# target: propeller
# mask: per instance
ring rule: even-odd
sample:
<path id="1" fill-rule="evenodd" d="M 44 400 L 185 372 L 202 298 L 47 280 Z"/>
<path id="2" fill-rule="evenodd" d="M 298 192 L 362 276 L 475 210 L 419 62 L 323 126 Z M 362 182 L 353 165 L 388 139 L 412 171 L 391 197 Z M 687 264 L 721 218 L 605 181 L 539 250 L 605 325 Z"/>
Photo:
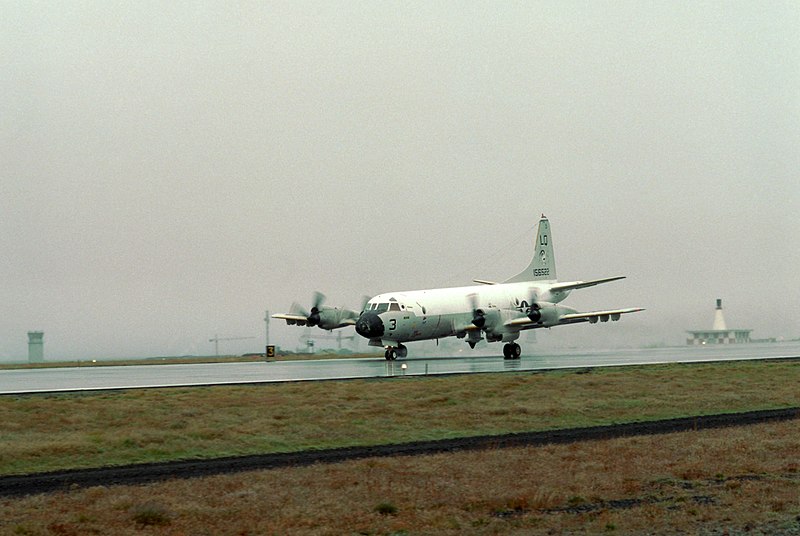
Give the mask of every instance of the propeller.
<path id="1" fill-rule="evenodd" d="M 293 303 L 291 310 L 298 314 L 306 317 L 307 326 L 317 326 L 320 322 L 320 308 L 326 297 L 321 292 L 315 292 L 313 298 L 313 304 L 310 313 L 297 303 Z"/>
<path id="2" fill-rule="evenodd" d="M 529 307 L 527 315 L 530 320 L 534 322 L 540 321 L 542 317 L 540 305 L 537 303 L 538 297 L 537 292 L 535 288 L 531 288 L 530 291 L 531 292 L 530 296 Z"/>
<path id="3" fill-rule="evenodd" d="M 314 300 L 310 315 L 309 314 L 307 322 L 309 326 L 316 326 L 320 324 L 320 308 L 326 297 L 320 292 L 314 292 Z"/>
<path id="4" fill-rule="evenodd" d="M 472 321 L 473 324 L 480 329 L 483 329 L 486 323 L 486 319 L 484 311 L 478 308 L 478 297 L 476 293 L 472 293 L 468 295 L 470 307 L 472 311 L 473 316 Z"/>
<path id="5" fill-rule="evenodd" d="M 348 319 L 357 320 L 365 310 L 369 301 L 372 297 L 364 295 L 362 298 L 362 304 L 360 309 L 356 311 L 357 310 L 346 309 L 342 309 L 342 319 Z"/>

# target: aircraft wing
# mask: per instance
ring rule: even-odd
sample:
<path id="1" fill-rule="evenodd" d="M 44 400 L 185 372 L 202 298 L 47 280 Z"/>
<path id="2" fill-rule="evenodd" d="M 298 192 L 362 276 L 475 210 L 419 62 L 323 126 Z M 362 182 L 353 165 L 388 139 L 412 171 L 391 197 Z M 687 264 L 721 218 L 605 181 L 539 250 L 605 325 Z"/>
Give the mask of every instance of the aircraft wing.
<path id="1" fill-rule="evenodd" d="M 559 325 L 564 324 L 574 323 L 587 321 L 591 323 L 595 323 L 599 321 L 603 322 L 607 322 L 608 320 L 617 321 L 622 314 L 644 311 L 644 308 L 625 308 L 627 309 L 622 309 L 603 311 L 598 311 L 579 313 L 575 313 L 564 315 L 559 318 Z"/>
<path id="2" fill-rule="evenodd" d="M 285 320 L 288 325 L 294 325 L 305 326 L 308 322 L 308 317 L 296 314 L 285 314 L 281 313 L 271 315 L 272 318 L 281 319 Z M 333 324 L 327 323 L 323 325 L 323 329 L 336 329 L 348 326 L 355 326 L 357 318 L 344 318 L 338 321 L 333 320 Z"/>
<path id="3" fill-rule="evenodd" d="M 286 320 L 287 324 L 292 325 L 298 325 L 303 326 L 307 324 L 307 317 L 302 315 L 294 314 L 274 314 L 270 316 L 273 318 Z"/>
<path id="4" fill-rule="evenodd" d="M 624 279 L 627 276 L 618 276 L 616 277 L 606 278 L 587 281 L 578 281 L 559 283 L 553 285 L 548 289 L 552 292 L 565 291 L 589 287 L 608 282 Z"/>
<path id="5" fill-rule="evenodd" d="M 613 310 L 571 313 L 560 316 L 557 322 L 551 325 L 539 325 L 539 323 L 531 321 L 527 316 L 522 316 L 505 322 L 505 326 L 520 329 L 529 329 L 535 327 L 552 327 L 558 325 L 564 325 L 583 322 L 587 322 L 594 323 L 598 322 L 617 321 L 622 314 L 644 311 L 644 308 L 627 308 Z"/>

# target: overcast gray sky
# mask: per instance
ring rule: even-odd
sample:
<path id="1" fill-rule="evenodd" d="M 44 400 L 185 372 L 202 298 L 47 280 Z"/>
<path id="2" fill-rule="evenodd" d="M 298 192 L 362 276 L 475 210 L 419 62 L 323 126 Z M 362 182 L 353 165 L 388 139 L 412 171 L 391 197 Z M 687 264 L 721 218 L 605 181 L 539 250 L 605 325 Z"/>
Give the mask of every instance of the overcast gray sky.
<path id="1" fill-rule="evenodd" d="M 687 329 L 711 328 L 715 297 L 724 298 L 729 327 L 754 328 L 753 337 L 800 337 L 800 5 L 796 2 L 292 2 L 2 2 L 0 38 L 0 360 L 26 358 L 28 330 L 45 330 L 45 355 L 52 359 L 213 353 L 212 335 L 259 337 L 222 346 L 224 352 L 260 351 L 264 338 L 264 310 L 286 311 L 294 300 L 309 304 L 314 289 L 327 293 L 329 303 L 358 308 L 364 294 L 465 284 L 475 277 L 501 280 L 518 272 L 529 263 L 535 223 L 542 212 L 551 219 L 560 280 L 627 275 L 627 280 L 576 292 L 564 303 L 584 309 L 643 305 L 647 311 L 613 324 L 559 328 L 545 335 L 566 345 L 681 344 Z M 302 330 L 272 322 L 272 342 L 293 348 Z"/>

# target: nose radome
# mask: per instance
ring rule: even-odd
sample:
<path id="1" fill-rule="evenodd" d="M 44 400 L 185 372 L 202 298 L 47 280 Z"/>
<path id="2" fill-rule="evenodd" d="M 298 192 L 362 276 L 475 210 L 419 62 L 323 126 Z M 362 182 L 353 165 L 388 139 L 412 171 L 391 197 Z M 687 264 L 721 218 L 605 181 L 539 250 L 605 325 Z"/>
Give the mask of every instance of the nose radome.
<path id="1" fill-rule="evenodd" d="M 372 312 L 366 312 L 361 315 L 356 324 L 355 329 L 358 334 L 366 338 L 374 338 L 381 337 L 384 333 L 384 326 L 382 321 L 376 313 Z"/>

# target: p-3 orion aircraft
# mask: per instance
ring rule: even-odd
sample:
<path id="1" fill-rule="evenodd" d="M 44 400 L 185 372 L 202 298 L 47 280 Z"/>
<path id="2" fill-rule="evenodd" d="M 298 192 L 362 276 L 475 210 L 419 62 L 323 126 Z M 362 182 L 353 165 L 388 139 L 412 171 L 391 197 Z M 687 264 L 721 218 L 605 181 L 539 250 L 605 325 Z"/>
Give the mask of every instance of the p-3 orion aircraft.
<path id="1" fill-rule="evenodd" d="M 328 330 L 354 325 L 357 333 L 369 340 L 369 346 L 384 347 L 387 361 L 407 357 L 406 342 L 436 339 L 453 336 L 465 339 L 472 349 L 483 338 L 488 342 L 504 342 L 503 353 L 505 359 L 520 359 L 521 347 L 515 342 L 524 330 L 587 322 L 591 323 L 617 321 L 622 314 L 643 311 L 642 307 L 583 312 L 559 304 L 571 291 L 625 278 L 621 276 L 587 281 L 557 282 L 552 237 L 548 219 L 543 215 L 539 222 L 533 258 L 526 270 L 501 283 L 475 279 L 475 286 L 382 293 L 368 300 L 360 312 L 323 305 L 324 296 L 317 293 L 310 313 L 293 303 L 291 313 L 271 315 L 290 324 L 316 326 Z"/>

